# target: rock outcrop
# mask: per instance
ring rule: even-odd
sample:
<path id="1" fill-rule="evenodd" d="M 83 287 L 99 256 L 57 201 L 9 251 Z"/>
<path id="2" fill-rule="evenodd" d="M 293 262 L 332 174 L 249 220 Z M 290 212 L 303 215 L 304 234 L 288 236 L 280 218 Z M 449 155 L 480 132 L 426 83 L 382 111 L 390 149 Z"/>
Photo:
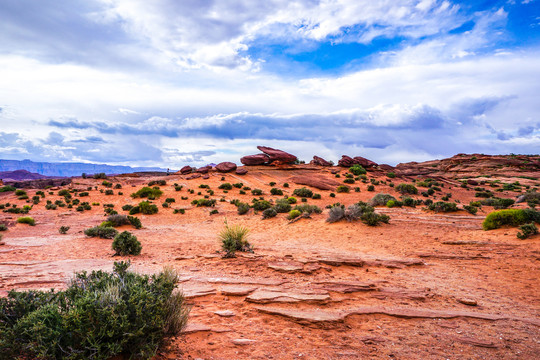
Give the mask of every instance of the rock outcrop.
<path id="1" fill-rule="evenodd" d="M 324 159 L 320 157 L 316 156 L 314 156 L 312 161 L 309 163 L 313 165 L 324 166 L 332 166 L 333 164 L 331 162 L 327 161 Z"/>
<path id="2" fill-rule="evenodd" d="M 235 171 L 237 169 L 237 165 L 231 162 L 222 162 L 220 163 L 215 166 L 216 170 L 223 173 Z"/>
<path id="3" fill-rule="evenodd" d="M 248 170 L 247 170 L 243 168 L 237 168 L 235 172 L 238 175 L 244 175 L 248 173 Z"/>
<path id="4" fill-rule="evenodd" d="M 184 175 L 189 174 L 193 171 L 193 168 L 191 166 L 187 165 L 182 168 L 181 167 L 180 174 Z"/>
<path id="5" fill-rule="evenodd" d="M 268 156 L 271 162 L 276 161 L 278 161 L 285 164 L 295 162 L 297 159 L 297 157 L 291 154 L 281 150 L 263 146 L 257 146 L 257 148 Z"/>
<path id="6" fill-rule="evenodd" d="M 268 163 L 271 159 L 265 154 L 257 154 L 253 155 L 248 155 L 241 158 L 240 160 L 242 164 L 249 166 L 263 165 Z"/>
<path id="7" fill-rule="evenodd" d="M 47 187 L 55 187 L 68 185 L 72 183 L 72 178 L 62 178 L 60 179 L 41 179 L 37 180 L 17 181 L 6 181 L 5 184 L 10 185 L 17 188 L 28 188 L 43 189 Z"/>
<path id="8" fill-rule="evenodd" d="M 198 173 L 205 174 L 209 172 L 212 168 L 212 166 L 208 165 L 197 169 L 196 172 Z"/>
<path id="9" fill-rule="evenodd" d="M 358 156 L 351 158 L 352 157 L 346 155 L 342 155 L 342 158 L 338 161 L 338 165 L 344 167 L 350 167 L 354 165 L 360 165 L 365 168 L 374 168 L 378 166 L 378 164 L 368 159 Z"/>

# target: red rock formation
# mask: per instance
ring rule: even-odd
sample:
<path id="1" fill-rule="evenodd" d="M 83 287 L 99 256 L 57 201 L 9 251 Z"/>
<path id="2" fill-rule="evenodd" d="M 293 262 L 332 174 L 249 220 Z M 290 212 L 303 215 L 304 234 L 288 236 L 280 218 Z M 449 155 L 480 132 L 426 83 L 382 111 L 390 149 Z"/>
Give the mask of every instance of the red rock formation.
<path id="1" fill-rule="evenodd" d="M 245 156 L 240 159 L 241 163 L 248 166 L 262 165 L 266 164 L 270 161 L 269 157 L 265 154 L 254 154 L 256 155 L 251 155 Z"/>
<path id="2" fill-rule="evenodd" d="M 325 177 L 314 175 L 298 175 L 291 178 L 290 181 L 300 185 L 305 185 L 319 189 L 324 190 L 334 190 L 341 184 L 334 180 L 328 179 Z"/>
<path id="3" fill-rule="evenodd" d="M 197 173 L 205 174 L 209 172 L 212 168 L 212 166 L 208 165 L 203 167 L 202 167 L 196 170 Z"/>
<path id="4" fill-rule="evenodd" d="M 297 157 L 291 154 L 281 150 L 275 149 L 268 147 L 261 146 L 257 146 L 258 149 L 270 157 L 270 161 L 275 161 L 277 160 L 285 164 L 288 163 L 292 163 L 296 161 Z"/>
<path id="5" fill-rule="evenodd" d="M 217 171 L 222 172 L 229 172 L 234 171 L 237 169 L 237 165 L 231 162 L 224 162 L 220 163 L 215 167 Z"/>
<path id="6" fill-rule="evenodd" d="M 331 162 L 327 161 L 324 159 L 320 157 L 316 156 L 314 156 L 312 162 L 311 160 L 310 164 L 321 166 L 332 166 L 333 164 Z"/>
<path id="7" fill-rule="evenodd" d="M 180 171 L 181 174 L 184 175 L 191 173 L 193 169 L 192 168 L 192 167 L 188 165 L 189 166 L 184 166 Z"/>
<path id="8" fill-rule="evenodd" d="M 355 164 L 361 165 L 363 167 L 367 169 L 368 168 L 377 167 L 378 165 L 378 164 L 370 160 L 363 157 L 357 156 L 354 157 Z"/>
<path id="9" fill-rule="evenodd" d="M 236 170 L 236 174 L 239 175 L 244 175 L 248 173 L 248 170 L 247 170 L 243 168 L 237 168 Z"/>
<path id="10" fill-rule="evenodd" d="M 352 158 L 346 155 L 342 155 L 342 158 L 338 161 L 338 165 L 344 167 L 350 167 L 354 165 L 355 164 L 355 160 Z"/>

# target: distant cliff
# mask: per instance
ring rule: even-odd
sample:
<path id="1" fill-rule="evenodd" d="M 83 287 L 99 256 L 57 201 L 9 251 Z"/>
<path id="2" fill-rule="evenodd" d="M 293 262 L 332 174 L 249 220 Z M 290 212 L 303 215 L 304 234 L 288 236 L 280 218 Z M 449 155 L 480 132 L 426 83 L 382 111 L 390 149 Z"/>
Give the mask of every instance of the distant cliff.
<path id="1" fill-rule="evenodd" d="M 34 173 L 36 173 L 47 176 L 59 176 L 63 177 L 76 176 L 81 176 L 82 173 L 91 174 L 100 173 L 115 174 L 150 171 L 166 171 L 166 169 L 155 167 L 141 167 L 119 166 L 115 166 L 103 164 L 73 163 L 58 163 L 36 162 L 29 160 L 4 160 L 0 159 L 0 172 L 5 171 L 25 170 Z"/>

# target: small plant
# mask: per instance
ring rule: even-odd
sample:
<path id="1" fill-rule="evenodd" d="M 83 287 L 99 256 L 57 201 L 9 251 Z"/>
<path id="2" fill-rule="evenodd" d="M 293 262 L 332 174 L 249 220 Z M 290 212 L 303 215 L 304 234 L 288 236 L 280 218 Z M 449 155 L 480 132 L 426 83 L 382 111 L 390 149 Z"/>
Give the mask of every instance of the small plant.
<path id="1" fill-rule="evenodd" d="M 393 172 L 389 172 L 385 175 L 389 178 L 395 178 L 396 176 L 397 175 Z"/>
<path id="2" fill-rule="evenodd" d="M 293 191 L 293 195 L 305 198 L 310 198 L 314 195 L 313 194 L 312 190 L 305 188 L 307 187 L 303 187 L 301 188 L 296 189 Z"/>
<path id="3" fill-rule="evenodd" d="M 151 198 L 157 198 L 159 197 L 164 193 L 158 188 L 143 187 L 136 192 L 132 194 L 131 193 L 131 197 L 136 198 L 146 198 L 144 197 Z"/>
<path id="4" fill-rule="evenodd" d="M 7 231 L 8 229 L 7 225 L 3 224 L 0 224 L 0 231 Z"/>
<path id="5" fill-rule="evenodd" d="M 303 204 L 301 205 L 295 206 L 294 210 L 297 210 L 304 214 L 304 213 L 309 215 L 310 214 L 314 213 L 318 214 L 322 213 L 322 209 L 315 205 Z"/>
<path id="6" fill-rule="evenodd" d="M 139 255 L 142 249 L 142 245 L 138 240 L 136 236 L 127 231 L 125 231 L 115 236 L 112 244 L 112 248 L 115 252 L 115 255 Z"/>
<path id="7" fill-rule="evenodd" d="M 415 186 L 411 184 L 401 183 L 395 187 L 396 190 L 402 194 L 416 194 L 418 193 L 418 189 Z"/>
<path id="8" fill-rule="evenodd" d="M 220 212 L 216 209 L 212 209 L 214 210 L 211 210 L 209 214 L 212 215 L 217 214 Z"/>
<path id="9" fill-rule="evenodd" d="M 0 193 L 5 192 L 9 192 L 16 191 L 16 188 L 12 186 L 8 185 L 5 185 L 7 186 L 0 187 Z"/>
<path id="10" fill-rule="evenodd" d="M 97 237 L 105 239 L 113 239 L 118 233 L 118 232 L 114 227 L 108 226 L 98 226 L 90 228 L 84 230 L 85 235 L 91 237 Z"/>
<path id="11" fill-rule="evenodd" d="M 26 216 L 28 217 L 21 217 L 17 219 L 17 223 L 26 224 L 30 225 L 31 226 L 35 226 L 35 221 L 32 217 Z"/>
<path id="12" fill-rule="evenodd" d="M 429 205 L 429 210 L 431 210 L 437 212 L 455 212 L 459 210 L 456 204 L 455 203 L 445 202 L 443 201 L 439 201 Z"/>
<path id="13" fill-rule="evenodd" d="M 312 199 L 321 199 L 321 195 L 317 193 L 315 193 L 314 195 L 313 193 Z"/>
<path id="14" fill-rule="evenodd" d="M 341 185 L 337 187 L 336 192 L 339 193 L 348 193 L 350 192 L 350 188 L 348 186 L 344 185 Z"/>
<path id="15" fill-rule="evenodd" d="M 537 226 L 533 223 L 529 223 L 527 224 L 521 225 L 519 228 L 520 232 L 517 233 L 517 238 L 524 240 L 530 237 L 531 236 L 538 234 L 538 230 Z"/>
<path id="16" fill-rule="evenodd" d="M 274 208 L 271 208 L 267 209 L 262 212 L 263 218 L 264 219 L 272 218 L 273 217 L 277 216 L 277 212 Z"/>
<path id="17" fill-rule="evenodd" d="M 291 205 L 288 199 L 281 199 L 277 200 L 275 205 L 273 209 L 278 213 L 286 213 L 290 211 L 291 209 Z"/>
<path id="18" fill-rule="evenodd" d="M 222 248 L 225 252 L 224 258 L 231 258 L 235 257 L 236 251 L 253 252 L 252 248 L 247 239 L 249 233 L 249 229 L 241 225 L 237 225 L 229 226 L 226 219 L 224 222 L 225 228 L 219 233 L 218 237 L 222 244 Z"/>
<path id="19" fill-rule="evenodd" d="M 273 195 L 283 195 L 283 191 L 280 189 L 276 188 L 272 188 L 270 192 L 272 196 Z"/>
<path id="20" fill-rule="evenodd" d="M 185 209 L 174 209 L 173 212 L 173 214 L 179 214 L 177 213 L 184 214 L 185 214 Z"/>
<path id="21" fill-rule="evenodd" d="M 109 189 L 107 190 L 105 190 L 105 195 L 114 195 L 114 191 Z"/>
<path id="22" fill-rule="evenodd" d="M 333 198 L 336 196 L 335 193 L 330 193 L 329 196 Z"/>
<path id="23" fill-rule="evenodd" d="M 233 186 L 229 183 L 228 182 L 220 184 L 218 188 L 224 190 L 232 190 Z"/>
<path id="24" fill-rule="evenodd" d="M 377 193 L 373 198 L 368 201 L 369 206 L 384 206 L 390 201 L 396 201 L 396 198 L 389 194 L 381 193 Z"/>
<path id="25" fill-rule="evenodd" d="M 237 211 L 239 215 L 243 215 L 247 213 L 249 211 L 250 207 L 251 206 L 247 203 L 239 202 L 237 204 Z"/>
<path id="26" fill-rule="evenodd" d="M 298 217 L 302 214 L 301 211 L 297 210 L 291 210 L 288 214 L 287 218 L 288 220 L 292 220 Z"/>
<path id="27" fill-rule="evenodd" d="M 356 164 L 349 168 L 349 172 L 357 176 L 366 174 L 367 172 L 365 168 L 364 168 L 360 165 Z"/>
<path id="28" fill-rule="evenodd" d="M 262 190 L 260 189 L 255 189 L 251 190 L 252 195 L 254 195 L 259 196 L 263 194 Z"/>
<path id="29" fill-rule="evenodd" d="M 501 210 L 495 211 L 487 215 L 482 224 L 483 230 L 490 230 L 499 228 L 506 225 L 513 226 L 517 226 L 532 222 L 540 223 L 540 212 L 532 209 L 505 209 Z"/>
<path id="30" fill-rule="evenodd" d="M 214 207 L 216 203 L 216 200 L 214 199 L 206 199 L 202 198 L 204 199 L 194 200 L 193 200 L 191 204 L 196 206 L 199 207 Z"/>
<path id="31" fill-rule="evenodd" d="M 165 186 L 166 184 L 166 180 L 153 180 L 148 183 L 148 186 L 152 186 L 156 185 L 161 186 Z"/>
<path id="32" fill-rule="evenodd" d="M 18 190 L 15 190 L 15 195 L 18 196 L 22 196 L 27 195 L 26 191 L 20 189 L 16 189 Z"/>
<path id="33" fill-rule="evenodd" d="M 240 189 L 243 187 L 243 183 L 236 183 L 231 185 L 234 187 Z"/>
<path id="34" fill-rule="evenodd" d="M 375 188 L 374 185 L 368 185 L 367 190 L 367 191 L 372 192 L 376 189 Z"/>
<path id="35" fill-rule="evenodd" d="M 272 205 L 269 201 L 263 200 L 254 200 L 253 204 L 252 206 L 254 210 L 259 211 L 263 211 L 267 209 L 272 207 Z"/>
<path id="36" fill-rule="evenodd" d="M 69 226 L 61 226 L 59 229 L 59 233 L 62 234 L 66 234 L 67 232 L 70 228 Z"/>
<path id="37" fill-rule="evenodd" d="M 283 186 L 285 188 L 289 188 L 289 184 L 288 183 L 284 183 Z"/>
<path id="38" fill-rule="evenodd" d="M 475 206 L 468 205 L 464 205 L 463 208 L 468 212 L 473 215 L 476 215 L 478 208 Z"/>

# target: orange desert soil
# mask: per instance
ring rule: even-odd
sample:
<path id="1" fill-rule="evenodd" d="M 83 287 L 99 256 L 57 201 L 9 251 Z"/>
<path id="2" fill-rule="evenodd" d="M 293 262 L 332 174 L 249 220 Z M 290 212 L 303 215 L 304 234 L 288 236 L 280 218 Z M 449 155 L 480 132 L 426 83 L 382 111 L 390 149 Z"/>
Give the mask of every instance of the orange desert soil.
<path id="1" fill-rule="evenodd" d="M 413 177 L 389 179 L 381 172 L 368 173 L 368 177 L 387 182 L 376 186 L 374 192 L 367 191 L 368 184 L 356 182 L 361 192 L 339 193 L 332 199 L 329 190 L 310 189 L 322 195 L 321 199 L 307 201 L 324 209 L 323 213 L 290 223 L 284 214 L 263 221 L 260 213 L 240 215 L 229 201 L 235 199 L 252 203 L 251 191 L 241 196 L 237 187 L 225 193 L 217 188 L 223 181 L 261 189 L 266 200 L 283 197 L 269 195 L 272 181 L 288 195 L 301 186 L 290 180 L 310 178 L 328 183 L 342 184 L 347 169 L 340 168 L 340 179 L 330 172 L 336 169 L 311 166 L 281 167 L 248 167 L 248 175 L 224 174 L 211 171 L 208 179 L 193 179 L 177 174 L 162 177 L 120 176 L 107 179 L 123 187 L 110 196 L 100 192 L 102 180 L 75 178 L 67 189 L 93 189 L 81 201 L 101 204 L 81 213 L 66 207 L 45 211 L 45 201 L 63 199 L 57 195 L 59 188 L 45 189 L 46 197 L 28 213 L 36 220 L 36 226 L 15 223 L 18 215 L 0 212 L 0 222 L 9 224 L 0 249 L 0 297 L 12 290 L 63 288 L 74 271 L 98 269 L 111 270 L 113 261 L 130 259 L 136 272 L 152 273 L 170 265 L 178 270 L 182 281 L 179 285 L 192 306 L 187 329 L 157 355 L 158 359 L 540 359 L 540 236 L 524 240 L 516 239 L 516 228 L 482 231 L 481 222 L 493 208 L 485 205 L 475 216 L 463 211 L 442 214 L 426 211 L 423 206 L 396 208 L 377 207 L 377 212 L 388 214 L 391 222 L 372 228 L 360 222 L 327 223 L 327 205 L 339 202 L 347 206 L 360 200 L 367 201 L 380 192 L 400 196 L 388 183 L 412 183 Z M 119 230 L 129 230 L 137 236 L 143 247 L 141 256 L 113 257 L 110 240 L 86 237 L 82 231 L 105 220 L 102 204 L 111 204 L 122 215 L 122 205 L 138 203 L 129 196 L 150 181 L 166 179 L 163 196 L 155 201 L 160 213 L 153 215 L 138 215 L 144 227 L 138 231 L 127 225 Z M 236 258 L 222 259 L 217 235 L 223 228 L 225 221 L 249 227 L 254 253 L 239 253 Z M 433 198 L 438 200 L 448 192 L 463 205 L 474 199 L 474 186 L 462 188 L 456 179 L 449 179 Z M 199 198 L 200 184 L 209 185 L 218 201 L 215 208 L 193 207 L 191 201 Z M 501 176 L 502 182 L 538 186 L 538 180 Z M 12 193 L 0 193 L 0 203 L 27 204 Z M 496 196 L 514 198 L 518 193 L 503 191 Z M 171 208 L 160 207 L 168 197 L 174 198 Z M 72 227 L 63 236 L 57 231 L 61 225 Z M 172 214 L 175 208 L 186 209 L 185 214 Z M 173 182 L 183 186 L 182 191 L 175 191 Z M 30 199 L 37 190 L 28 189 Z M 219 214 L 209 215 L 211 209 L 217 209 Z"/>

